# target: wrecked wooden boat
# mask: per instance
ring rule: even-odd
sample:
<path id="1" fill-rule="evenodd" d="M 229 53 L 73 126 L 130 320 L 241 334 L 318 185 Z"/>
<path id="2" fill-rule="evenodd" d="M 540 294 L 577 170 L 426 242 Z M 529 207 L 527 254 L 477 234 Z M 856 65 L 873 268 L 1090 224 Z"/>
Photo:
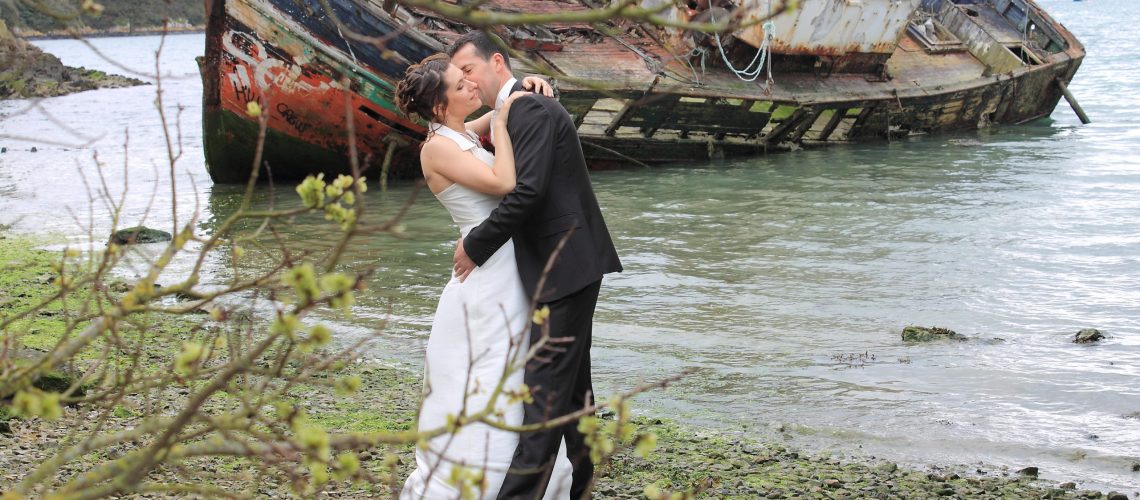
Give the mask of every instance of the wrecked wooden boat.
<path id="1" fill-rule="evenodd" d="M 721 35 L 623 20 L 608 21 L 602 26 L 579 21 L 499 29 L 501 36 L 527 57 L 515 59 L 515 70 L 552 74 L 562 103 L 576 121 L 591 166 L 657 163 L 755 154 L 815 146 L 1020 123 L 1050 115 L 1085 56 L 1082 43 L 1031 0 L 801 0 L 793 10 L 778 0 L 692 0 L 688 4 L 655 0 L 640 1 L 670 22 L 736 23 L 731 34 Z M 373 176 L 389 160 L 395 174 L 416 175 L 416 144 L 424 138 L 425 128 L 396 111 L 391 95 L 406 66 L 440 50 L 467 28 L 436 8 L 417 7 L 394 0 L 208 0 L 206 54 L 200 61 L 204 87 L 204 143 L 209 174 L 217 182 L 242 182 L 249 178 L 259 136 L 258 122 L 247 103 L 258 102 L 267 119 L 261 178 L 290 179 L 316 172 L 349 173 L 352 157 Z M 591 0 L 492 0 L 481 8 L 508 12 L 587 12 Z"/>

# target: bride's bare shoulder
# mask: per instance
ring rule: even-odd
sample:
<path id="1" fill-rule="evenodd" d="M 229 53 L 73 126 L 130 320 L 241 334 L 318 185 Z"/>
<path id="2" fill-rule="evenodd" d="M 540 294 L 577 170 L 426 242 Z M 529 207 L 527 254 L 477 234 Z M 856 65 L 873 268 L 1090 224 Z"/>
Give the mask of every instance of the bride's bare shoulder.
<path id="1" fill-rule="evenodd" d="M 462 151 L 456 143 L 448 138 L 433 134 L 422 145 L 420 153 L 421 164 L 428 163 L 436 163 L 442 161 L 446 161 Z"/>
<path id="2" fill-rule="evenodd" d="M 421 149 L 421 154 L 428 152 L 438 153 L 453 149 L 458 149 L 458 145 L 456 145 L 454 141 L 436 134 L 431 134 L 424 142 Z"/>

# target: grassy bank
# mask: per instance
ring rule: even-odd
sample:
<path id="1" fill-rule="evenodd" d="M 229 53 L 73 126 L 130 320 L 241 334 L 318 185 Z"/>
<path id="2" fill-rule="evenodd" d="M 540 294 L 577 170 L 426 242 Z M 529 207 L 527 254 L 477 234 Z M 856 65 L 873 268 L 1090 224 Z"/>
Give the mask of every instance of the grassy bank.
<path id="1" fill-rule="evenodd" d="M 646 458 L 623 452 L 599 471 L 597 498 L 640 498 L 692 491 L 702 498 L 1102 498 L 1101 492 L 1048 487 L 1018 474 L 967 475 L 963 472 L 916 470 L 890 463 L 867 460 L 853 461 L 811 455 L 729 432 L 696 428 L 653 417 L 640 417 L 634 423 L 657 434 L 658 449 Z M 370 433 L 412 429 L 421 386 L 419 374 L 372 363 L 346 365 L 339 373 L 360 376 L 361 389 L 348 397 L 320 384 L 305 385 L 293 393 L 293 403 L 305 409 L 311 420 L 331 431 Z M 114 418 L 100 424 L 85 415 L 92 411 L 82 403 L 65 408 L 65 417 L 55 423 L 38 419 L 12 420 L 0 413 L 10 428 L 0 430 L 0 493 L 77 436 L 93 432 L 98 424 L 106 429 L 129 429 L 138 423 L 140 410 L 148 404 L 166 405 L 166 410 L 177 408 L 186 396 L 174 387 L 159 402 L 135 400 L 127 394 L 113 411 Z M 59 262 L 60 253 L 35 250 L 36 240 L 0 233 L 0 316 L 11 314 L 52 294 L 53 263 Z M 289 495 L 289 477 L 262 473 L 245 458 L 207 458 L 154 472 L 173 482 L 207 475 L 214 485 L 229 491 L 264 496 Z M 328 493 L 333 497 L 387 496 L 405 477 L 413 463 L 412 445 L 377 446 L 360 454 L 361 466 L 369 480 L 337 483 Z M 22 349 L 39 352 L 49 349 L 64 331 L 50 309 L 18 325 L 25 332 Z M 143 327 L 164 330 L 164 338 L 179 339 L 193 334 L 176 318 L 151 317 Z M 175 347 L 154 345 L 154 352 L 141 358 L 163 370 Z M 139 444 L 130 442 L 98 452 L 104 460 Z M 65 477 L 82 472 L 82 460 L 61 470 Z"/>

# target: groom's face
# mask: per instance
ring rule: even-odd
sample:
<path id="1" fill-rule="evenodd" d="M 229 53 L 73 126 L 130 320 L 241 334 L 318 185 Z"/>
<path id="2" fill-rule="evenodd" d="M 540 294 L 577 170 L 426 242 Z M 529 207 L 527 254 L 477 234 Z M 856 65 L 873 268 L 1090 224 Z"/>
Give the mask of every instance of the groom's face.
<path id="1" fill-rule="evenodd" d="M 473 44 L 468 44 L 454 53 L 451 59 L 451 63 L 463 71 L 464 77 L 478 85 L 481 100 L 483 104 L 493 108 L 495 104 L 498 93 L 503 82 L 499 75 L 499 68 L 503 66 L 502 57 L 497 54 L 492 54 L 491 58 L 485 60 Z"/>

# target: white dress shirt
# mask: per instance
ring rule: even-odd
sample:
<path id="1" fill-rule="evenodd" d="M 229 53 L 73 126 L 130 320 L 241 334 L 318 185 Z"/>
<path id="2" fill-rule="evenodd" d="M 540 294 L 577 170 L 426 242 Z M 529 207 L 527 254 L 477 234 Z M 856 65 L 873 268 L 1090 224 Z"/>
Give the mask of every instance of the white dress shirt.
<path id="1" fill-rule="evenodd" d="M 501 87 L 497 95 L 494 109 L 492 112 L 492 122 L 490 125 L 490 137 L 493 143 L 494 139 L 494 122 L 497 117 L 498 111 L 503 105 L 511 93 L 511 91 L 517 82 L 516 78 L 512 77 Z"/>

